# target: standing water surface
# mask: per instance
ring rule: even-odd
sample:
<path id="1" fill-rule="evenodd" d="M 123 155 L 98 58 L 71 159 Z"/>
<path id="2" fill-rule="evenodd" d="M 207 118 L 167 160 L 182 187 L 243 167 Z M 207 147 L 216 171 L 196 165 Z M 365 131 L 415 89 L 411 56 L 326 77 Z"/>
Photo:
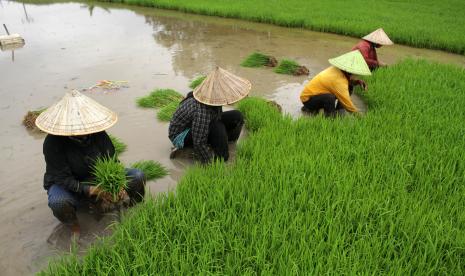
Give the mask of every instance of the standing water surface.
<path id="1" fill-rule="evenodd" d="M 42 153 L 43 134 L 28 132 L 20 123 L 27 111 L 49 106 L 61 98 L 67 90 L 88 88 L 103 79 L 128 81 L 129 87 L 114 91 L 89 91 L 83 92 L 119 114 L 119 122 L 108 131 L 128 143 L 128 150 L 120 157 L 126 164 L 143 159 L 152 159 L 160 162 L 169 169 L 171 175 L 147 185 L 153 194 L 173 188 L 189 161 L 169 159 L 170 143 L 167 137 L 167 123 L 158 122 L 153 110 L 140 109 L 135 104 L 135 99 L 145 95 L 154 88 L 171 88 L 187 94 L 189 81 L 201 74 L 205 74 L 218 65 L 250 80 L 253 84 L 252 95 L 261 95 L 274 100 L 283 106 L 284 111 L 296 115 L 300 114 L 299 93 L 307 80 L 328 66 L 327 59 L 349 51 L 358 40 L 341 36 L 226 19 L 185 14 L 177 12 L 138 7 L 104 4 L 63 3 L 36 5 L 0 1 L 0 23 L 6 23 L 12 33 L 20 33 L 26 40 L 25 47 L 14 52 L 14 62 L 11 51 L 0 52 L 0 145 L 1 149 L 0 162 L 0 214 L 0 270 L 2 275 L 14 275 L 31 274 L 47 264 L 47 259 L 69 249 L 68 233 L 53 216 L 47 205 L 47 195 L 41 184 L 45 166 Z M 240 68 L 240 61 L 254 51 L 260 51 L 277 57 L 294 59 L 310 69 L 310 77 L 297 77 L 274 74 L 270 69 Z M 418 49 L 395 45 L 378 50 L 380 59 L 388 63 L 393 63 L 407 56 L 420 57 L 443 62 L 465 65 L 465 57 L 436 51 Z M 83 249 L 99 235 L 107 234 L 106 226 L 114 219 L 110 216 L 98 217 L 81 213 Z"/>

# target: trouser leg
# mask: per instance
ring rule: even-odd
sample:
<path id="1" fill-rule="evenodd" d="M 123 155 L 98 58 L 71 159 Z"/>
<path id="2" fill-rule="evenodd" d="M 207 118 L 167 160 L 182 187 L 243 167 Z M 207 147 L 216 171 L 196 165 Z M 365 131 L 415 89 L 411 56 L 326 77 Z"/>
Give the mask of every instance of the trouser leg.
<path id="1" fill-rule="evenodd" d="M 145 187 L 146 179 L 144 174 L 141 170 L 135 169 L 126 169 L 126 175 L 128 178 L 128 186 L 126 189 L 126 191 L 130 197 L 131 203 L 137 203 L 143 200 L 145 193 Z"/>
<path id="2" fill-rule="evenodd" d="M 221 121 L 224 125 L 227 133 L 228 139 L 228 141 L 235 141 L 239 138 L 242 128 L 244 124 L 244 120 L 243 116 L 241 112 L 237 110 L 230 110 L 232 111 L 227 111 L 222 113 L 221 117 Z"/>
<path id="3" fill-rule="evenodd" d="M 319 94 L 321 95 L 312 96 L 307 102 L 303 103 L 306 109 L 310 112 L 314 114 L 318 113 L 318 111 L 323 107 L 325 116 L 333 116 L 335 115 L 336 107 L 336 97 L 332 94 Z"/>
<path id="4" fill-rule="evenodd" d="M 208 138 L 208 142 L 211 146 L 214 152 L 216 157 L 222 158 L 226 162 L 229 158 L 228 140 L 228 136 L 226 128 L 223 122 L 219 120 L 215 120 L 210 123 L 210 126 Z"/>
<path id="5" fill-rule="evenodd" d="M 55 184 L 50 187 L 47 192 L 48 196 L 48 205 L 51 209 L 55 217 L 62 222 L 66 224 L 72 224 L 77 223 L 76 209 L 79 203 L 79 198 L 78 194 L 72 192 L 59 185 Z"/>

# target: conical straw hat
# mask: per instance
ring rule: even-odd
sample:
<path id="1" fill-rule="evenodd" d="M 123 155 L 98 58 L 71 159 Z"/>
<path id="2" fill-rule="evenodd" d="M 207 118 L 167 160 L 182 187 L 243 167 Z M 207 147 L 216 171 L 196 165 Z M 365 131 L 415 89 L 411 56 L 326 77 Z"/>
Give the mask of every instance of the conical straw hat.
<path id="1" fill-rule="evenodd" d="M 213 106 L 220 106 L 228 104 L 231 104 L 240 100 L 247 96 L 251 88 L 251 83 L 247 80 L 239 77 L 219 67 L 217 67 L 214 71 L 210 73 L 202 83 L 194 89 L 193 95 L 195 99 L 202 103 Z"/>
<path id="2" fill-rule="evenodd" d="M 380 28 L 363 37 L 362 39 L 378 44 L 383 45 L 392 45 L 394 44 L 389 38 L 382 28 Z"/>
<path id="3" fill-rule="evenodd" d="M 359 50 L 355 50 L 350 52 L 334 58 L 328 60 L 330 64 L 346 72 L 358 75 L 371 75 L 371 72 L 367 64 Z"/>
<path id="4" fill-rule="evenodd" d="M 75 90 L 71 92 L 67 92 L 61 100 L 40 114 L 35 121 L 37 127 L 43 131 L 55 135 L 67 136 L 84 135 L 99 132 L 109 128 L 117 122 L 117 117 L 116 113 L 101 105 L 92 99 Z"/>

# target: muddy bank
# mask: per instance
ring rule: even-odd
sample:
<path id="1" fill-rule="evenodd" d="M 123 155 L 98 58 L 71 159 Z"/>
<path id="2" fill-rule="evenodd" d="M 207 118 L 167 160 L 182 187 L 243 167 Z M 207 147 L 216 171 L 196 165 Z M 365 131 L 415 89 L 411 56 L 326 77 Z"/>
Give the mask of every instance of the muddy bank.
<path id="1" fill-rule="evenodd" d="M 143 159 L 157 160 L 169 169 L 170 175 L 158 181 L 149 183 L 150 192 L 155 193 L 173 188 L 187 166 L 191 164 L 187 159 L 169 159 L 170 143 L 167 137 L 168 124 L 159 122 L 153 110 L 136 108 L 135 99 L 145 95 L 154 88 L 172 88 L 187 94 L 189 81 L 219 65 L 241 76 L 249 78 L 253 84 L 253 95 L 261 95 L 274 100 L 283 107 L 283 111 L 297 115 L 301 109 L 297 96 L 307 80 L 328 66 L 327 59 L 348 51 L 358 40 L 340 36 L 252 23 L 237 20 L 213 18 L 145 8 L 99 4 L 95 6 L 79 3 L 63 3 L 51 5 L 32 5 L 1 1 L 0 16 L 14 32 L 21 33 L 27 44 L 14 52 L 15 60 L 11 59 L 12 51 L 0 51 L 0 117 L 0 147 L 2 152 L 0 174 L 0 209 L 2 213 L 0 220 L 0 249 L 9 248 L 0 252 L 0 270 L 3 275 L 19 275 L 30 274 L 44 265 L 49 257 L 67 250 L 67 242 L 63 230 L 48 208 L 46 192 L 42 188 L 44 165 L 42 150 L 43 134 L 28 131 L 20 124 L 27 111 L 47 107 L 59 99 L 67 90 L 88 88 L 103 80 L 128 80 L 128 88 L 112 91 L 93 90 L 84 93 L 117 112 L 120 121 L 108 131 L 128 144 L 128 149 L 121 157 L 126 164 Z M 310 69 L 308 78 L 274 74 L 271 68 L 252 69 L 238 66 L 242 59 L 255 51 L 265 52 L 279 59 L 290 58 Z M 450 63 L 465 65 L 465 57 L 434 51 L 395 46 L 380 49 L 379 55 L 382 60 L 392 63 L 406 56 L 423 57 Z M 106 226 L 114 219 L 109 215 L 99 220 L 92 215 L 83 214 L 83 236 L 84 245 L 92 241 L 95 235 L 106 234 Z"/>

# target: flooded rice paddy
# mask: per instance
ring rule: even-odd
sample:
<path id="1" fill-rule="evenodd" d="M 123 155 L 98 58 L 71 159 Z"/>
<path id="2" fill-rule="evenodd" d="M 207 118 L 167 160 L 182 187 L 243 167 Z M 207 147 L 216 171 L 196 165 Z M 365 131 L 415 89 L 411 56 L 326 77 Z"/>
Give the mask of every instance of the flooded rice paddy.
<path id="1" fill-rule="evenodd" d="M 47 263 L 47 259 L 69 249 L 69 233 L 53 216 L 47 206 L 47 195 L 41 184 L 45 167 L 42 152 L 43 134 L 27 131 L 20 123 L 27 111 L 46 107 L 58 100 L 69 89 L 87 89 L 101 80 L 115 80 L 128 81 L 128 87 L 113 91 L 98 89 L 83 92 L 119 114 L 119 122 L 108 131 L 128 143 L 128 150 L 120 157 L 126 164 L 143 159 L 152 159 L 160 162 L 169 169 L 170 175 L 148 185 L 152 195 L 173 188 L 185 169 L 191 162 L 184 158 L 169 160 L 170 143 L 167 137 L 168 124 L 157 121 L 154 111 L 136 107 L 135 98 L 143 96 L 155 88 L 171 88 L 187 94 L 189 81 L 201 74 L 205 74 L 218 65 L 251 80 L 253 87 L 252 95 L 260 95 L 276 101 L 286 112 L 296 116 L 300 115 L 299 93 L 307 80 L 328 66 L 327 59 L 349 51 L 358 39 L 297 29 L 291 29 L 228 19 L 215 18 L 154 9 L 103 4 L 65 3 L 34 5 L 0 0 L 0 23 L 6 23 L 11 33 L 20 33 L 27 43 L 22 49 L 0 51 L 0 145 L 1 149 L 0 186 L 0 270 L 2 275 L 22 275 L 34 273 Z M 240 61 L 253 51 L 260 51 L 277 57 L 293 59 L 310 69 L 310 77 L 297 77 L 274 74 L 270 69 L 240 68 Z M 465 65 L 465 57 L 436 51 L 397 46 L 379 49 L 379 59 L 391 64 L 405 57 L 422 57 L 441 62 Z M 84 212 L 80 216 L 82 224 L 81 244 L 83 248 L 94 240 L 96 236 L 108 233 L 107 227 L 115 218 L 114 214 L 102 215 Z M 357 100 L 356 105 L 363 108 L 362 103 Z"/>

